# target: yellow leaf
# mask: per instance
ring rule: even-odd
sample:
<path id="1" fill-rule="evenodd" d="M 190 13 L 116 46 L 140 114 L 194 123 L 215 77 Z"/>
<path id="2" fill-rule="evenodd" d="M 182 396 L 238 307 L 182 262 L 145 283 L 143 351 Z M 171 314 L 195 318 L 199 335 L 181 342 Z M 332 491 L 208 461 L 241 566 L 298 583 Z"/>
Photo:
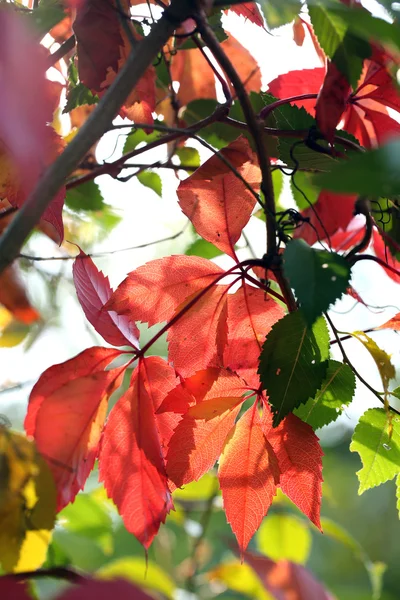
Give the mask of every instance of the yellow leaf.
<path id="1" fill-rule="evenodd" d="M 357 331 L 352 334 L 355 338 L 359 340 L 370 353 L 376 364 L 381 377 L 384 389 L 386 395 L 388 391 L 388 387 L 390 379 L 394 378 L 396 374 L 395 369 L 388 354 L 378 346 L 374 340 L 361 331 Z"/>
<path id="2" fill-rule="evenodd" d="M 212 580 L 217 580 L 225 584 L 227 588 L 240 593 L 255 600 L 273 600 L 273 596 L 267 591 L 261 581 L 251 567 L 246 564 L 242 564 L 238 561 L 231 562 L 222 564 L 208 573 L 208 577 Z"/>
<path id="3" fill-rule="evenodd" d="M 49 468 L 37 451 L 34 443 L 19 433 L 13 432 L 1 426 L 0 431 L 0 562 L 5 572 L 14 571 L 36 570 L 44 562 L 55 518 L 56 498 L 56 492 L 54 482 Z"/>

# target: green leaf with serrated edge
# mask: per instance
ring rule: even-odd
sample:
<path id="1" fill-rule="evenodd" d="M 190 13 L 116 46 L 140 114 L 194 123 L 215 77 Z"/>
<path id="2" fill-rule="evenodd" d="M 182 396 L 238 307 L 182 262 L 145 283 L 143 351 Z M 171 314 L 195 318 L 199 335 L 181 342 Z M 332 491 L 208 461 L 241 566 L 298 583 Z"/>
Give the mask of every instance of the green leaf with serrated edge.
<path id="1" fill-rule="evenodd" d="M 375 341 L 364 332 L 359 331 L 357 332 L 353 332 L 351 335 L 360 341 L 369 352 L 374 360 L 380 374 L 384 390 L 385 397 L 387 397 L 389 384 L 390 380 L 394 378 L 396 374 L 395 368 L 391 362 L 390 357 L 386 352 L 377 345 Z"/>
<path id="2" fill-rule="evenodd" d="M 148 144 L 154 141 L 160 137 L 160 133 L 155 131 L 151 133 L 147 133 L 145 129 L 137 129 L 133 128 L 126 138 L 123 150 L 123 155 L 136 149 L 137 146 L 142 143 Z"/>
<path id="3" fill-rule="evenodd" d="M 224 253 L 211 243 L 203 239 L 199 239 L 194 242 L 186 249 L 185 254 L 190 255 L 199 256 L 208 259 L 214 258 L 223 254 Z"/>
<path id="4" fill-rule="evenodd" d="M 279 27 L 292 21 L 299 13 L 301 9 L 301 4 L 300 0 L 258 0 L 263 12 L 268 25 L 271 28 Z"/>
<path id="5" fill-rule="evenodd" d="M 389 426 L 390 422 L 388 414 L 383 408 L 374 408 L 366 411 L 361 417 L 355 429 L 350 447 L 350 451 L 359 453 L 363 466 L 357 474 L 360 483 L 358 493 L 360 494 L 369 489 L 380 485 L 393 478 L 400 473 L 400 419 L 392 416 L 393 433 L 389 438 Z"/>
<path id="6" fill-rule="evenodd" d="M 297 171 L 291 178 L 290 184 L 293 197 L 299 210 L 304 210 L 315 204 L 317 201 L 321 190 L 312 184 L 312 176 L 310 173 L 302 171 Z"/>
<path id="7" fill-rule="evenodd" d="M 268 335 L 262 349 L 258 371 L 263 387 L 267 392 L 273 414 L 273 426 L 277 426 L 284 417 L 315 394 L 320 387 L 327 371 L 329 354 L 329 334 L 325 320 L 322 316 L 311 326 L 307 326 L 302 310 L 298 311 L 286 315 L 275 324 Z"/>
<path id="8" fill-rule="evenodd" d="M 398 387 L 393 390 L 389 392 L 389 394 L 395 397 L 400 400 L 400 387 Z"/>
<path id="9" fill-rule="evenodd" d="M 330 11 L 328 7 L 319 2 L 309 6 L 309 12 L 314 31 L 322 48 L 326 54 L 335 64 L 339 70 L 346 78 L 355 90 L 362 70 L 363 60 L 369 57 L 371 53 L 370 45 L 364 40 L 359 38 L 349 31 L 348 26 L 344 19 L 337 14 Z"/>
<path id="10" fill-rule="evenodd" d="M 395 196 L 400 194 L 400 139 L 395 139 L 378 148 L 351 156 L 348 161 L 342 161 L 331 168 L 330 172 L 314 176 L 315 184 L 333 191 L 347 193 L 353 193 L 370 197 Z"/>
<path id="11" fill-rule="evenodd" d="M 197 149 L 190 147 L 186 146 L 179 148 L 175 151 L 175 155 L 179 158 L 181 165 L 189 167 L 196 169 L 200 166 L 200 155 Z"/>
<path id="12" fill-rule="evenodd" d="M 300 406 L 294 410 L 294 414 L 310 425 L 314 429 L 320 428 L 336 420 L 341 413 L 344 407 L 349 405 L 353 398 L 356 383 L 354 374 L 348 365 L 333 360 L 329 360 L 326 375 L 320 389 L 314 398 L 310 398 L 307 403 Z"/>
<path id="13" fill-rule="evenodd" d="M 73 59 L 71 59 L 68 69 L 68 80 L 67 101 L 62 113 L 68 113 L 75 108 L 86 104 L 90 105 L 98 103 L 99 99 L 97 95 L 95 95 L 83 84 L 79 82 L 78 70 Z"/>
<path id="14" fill-rule="evenodd" d="M 65 9 L 65 4 L 63 0 L 41 0 L 38 7 L 29 12 L 21 14 L 21 18 L 26 19 L 36 33 L 42 36 L 49 32 L 49 30 L 59 23 L 66 16 Z"/>
<path id="15" fill-rule="evenodd" d="M 309 527 L 304 521 L 293 515 L 288 513 L 277 513 L 268 516 L 268 518 L 264 519 L 256 535 L 256 541 L 259 550 L 273 560 L 277 561 L 282 560 L 288 560 L 300 564 L 306 564 L 311 550 L 312 540 L 312 536 Z"/>
<path id="16" fill-rule="evenodd" d="M 221 149 L 233 141 L 242 133 L 231 126 L 216 122 L 200 130 L 197 135 L 217 149 Z M 218 105 L 218 101 L 211 99 L 203 99 L 190 102 L 187 106 L 183 114 L 183 119 L 188 126 L 192 125 L 212 114 Z"/>
<path id="17" fill-rule="evenodd" d="M 391 198 L 380 198 L 371 203 L 371 212 L 377 223 L 378 227 L 384 231 L 385 237 L 385 242 L 391 253 L 396 259 L 400 260 L 400 196 L 395 196 Z"/>
<path id="18" fill-rule="evenodd" d="M 283 255 L 283 264 L 284 272 L 299 301 L 307 322 L 310 324 L 332 304 L 345 293 L 349 284 L 350 274 L 350 265 L 344 258 L 337 253 L 317 250 L 311 247 L 303 240 L 298 239 L 290 241 L 287 245 Z"/>
<path id="19" fill-rule="evenodd" d="M 160 176 L 156 173 L 149 171 L 142 171 L 144 172 L 138 173 L 137 178 L 140 183 L 145 186 L 153 190 L 158 196 L 162 197 L 162 181 Z"/>
<path id="20" fill-rule="evenodd" d="M 307 130 L 316 125 L 315 119 L 302 107 L 298 107 L 288 103 L 275 107 L 268 116 L 266 122 L 268 126 L 274 127 L 285 130 Z M 278 100 L 271 94 L 266 93 L 260 94 L 265 106 L 272 104 Z"/>
<path id="21" fill-rule="evenodd" d="M 70 208 L 75 211 L 98 211 L 103 209 L 105 205 L 103 197 L 97 184 L 93 181 L 89 181 L 67 191 L 65 203 Z"/>
<path id="22" fill-rule="evenodd" d="M 400 474 L 399 474 L 396 479 L 396 497 L 397 501 L 396 505 L 399 515 L 399 519 L 400 517 Z"/>

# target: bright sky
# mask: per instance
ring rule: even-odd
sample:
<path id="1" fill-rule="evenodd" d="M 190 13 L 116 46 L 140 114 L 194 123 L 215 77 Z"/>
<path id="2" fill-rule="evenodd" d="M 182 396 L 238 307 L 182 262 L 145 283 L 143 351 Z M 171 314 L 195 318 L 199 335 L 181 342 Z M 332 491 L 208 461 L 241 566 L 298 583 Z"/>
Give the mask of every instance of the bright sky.
<path id="1" fill-rule="evenodd" d="M 12 349 L 0 349 L 0 357 L 4 374 L 0 386 L 37 379 L 42 371 L 52 365 L 70 358 L 86 347 L 105 344 L 85 322 L 82 311 L 76 300 L 74 289 L 65 276 L 70 274 L 72 263 L 48 262 L 37 265 L 46 273 L 63 273 L 57 294 L 61 309 L 58 321 L 49 324 L 31 348 L 24 354 L 22 345 Z M 94 249 L 108 251 L 147 243 L 180 231 L 186 222 L 176 202 L 176 180 L 173 172 L 162 172 L 163 184 L 163 199 L 133 179 L 123 185 L 107 176 L 97 179 L 106 201 L 122 212 L 123 220 L 107 240 Z M 310 39 L 300 48 L 292 41 L 290 25 L 271 34 L 233 14 L 226 21 L 226 27 L 254 56 L 260 64 L 264 86 L 279 74 L 293 69 L 312 68 L 320 64 Z M 353 286 L 367 303 L 373 306 L 392 305 L 384 312 L 366 308 L 347 297 L 338 302 L 331 314 L 334 323 L 341 331 L 352 331 L 378 325 L 400 310 L 399 288 L 385 275 L 380 267 L 365 262 L 357 265 L 352 281 Z M 96 260 L 96 264 L 110 277 L 111 284 L 115 286 L 134 268 L 156 257 L 184 252 L 192 239 L 189 231 L 175 240 L 140 250 L 118 253 Z M 8 417 L 15 428 L 21 427 L 25 412 L 30 386 L 1 396 L 2 406 L 0 412 Z M 376 389 L 381 389 L 380 379 L 375 366 L 368 353 L 357 342 L 345 341 L 346 348 L 355 366 Z M 355 403 L 341 419 L 342 425 L 331 427 L 331 440 L 342 435 L 344 428 L 354 425 L 354 418 L 376 402 L 369 392 L 360 389 Z M 260 257 L 265 251 L 265 230 L 262 221 L 253 218 L 246 228 L 246 233 Z M 381 331 L 373 335 L 378 344 L 382 344 L 389 353 L 393 353 L 393 360 L 399 368 L 398 338 L 394 332 Z M 98 146 L 98 161 L 109 160 L 117 141 L 119 152 L 124 140 L 113 133 L 105 137 Z M 28 284 L 35 307 L 45 306 L 44 288 L 39 275 L 30 275 Z M 58 251 L 50 241 L 42 237 L 37 239 L 32 249 L 36 255 L 54 255 Z M 162 148 L 157 155 L 153 153 L 149 159 L 150 163 L 164 156 Z M 216 261 L 223 266 L 229 264 L 229 258 Z M 340 358 L 337 347 L 332 347 L 334 358 Z M 67 250 L 74 254 L 75 249 L 71 247 Z"/>

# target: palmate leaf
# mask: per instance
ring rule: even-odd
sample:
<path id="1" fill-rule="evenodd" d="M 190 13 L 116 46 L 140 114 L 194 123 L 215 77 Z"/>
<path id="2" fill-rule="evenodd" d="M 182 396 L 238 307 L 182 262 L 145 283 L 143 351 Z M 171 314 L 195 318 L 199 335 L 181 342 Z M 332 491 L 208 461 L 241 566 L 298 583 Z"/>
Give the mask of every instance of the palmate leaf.
<path id="1" fill-rule="evenodd" d="M 355 389 L 355 376 L 348 365 L 333 360 L 329 360 L 326 375 L 320 389 L 317 393 L 314 398 L 310 398 L 306 404 L 301 405 L 293 412 L 304 421 L 316 429 L 320 428 L 327 424 L 336 420 L 343 410 L 343 407 L 349 405 L 352 400 Z"/>
<path id="2" fill-rule="evenodd" d="M 311 324 L 332 304 L 345 293 L 349 284 L 350 274 L 350 267 L 348 262 L 338 254 L 314 249 L 302 240 L 298 239 L 288 243 L 284 253 L 284 271 L 299 301 L 307 323 Z"/>
<path id="3" fill-rule="evenodd" d="M 359 453 L 363 466 L 357 474 L 360 483 L 358 493 L 360 494 L 369 489 L 378 486 L 387 481 L 392 479 L 400 473 L 400 422 L 397 416 L 392 417 L 393 432 L 389 436 L 389 415 L 383 408 L 374 408 L 366 411 L 361 417 L 355 429 L 350 447 L 350 451 Z"/>
<path id="4" fill-rule="evenodd" d="M 302 311 L 298 310 L 285 316 L 274 325 L 265 342 L 261 354 L 258 372 L 264 389 L 266 389 L 271 407 L 274 414 L 273 423 L 275 427 L 281 422 L 284 417 L 315 394 L 321 385 L 327 370 L 329 354 L 329 335 L 325 320 L 321 316 L 311 327 L 306 324 Z"/>

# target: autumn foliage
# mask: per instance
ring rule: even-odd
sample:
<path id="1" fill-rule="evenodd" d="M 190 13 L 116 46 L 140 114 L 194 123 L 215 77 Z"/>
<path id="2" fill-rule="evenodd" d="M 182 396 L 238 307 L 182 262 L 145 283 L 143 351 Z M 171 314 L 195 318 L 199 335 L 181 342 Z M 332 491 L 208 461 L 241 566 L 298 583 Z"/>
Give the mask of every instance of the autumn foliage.
<path id="1" fill-rule="evenodd" d="M 377 262 L 394 282 L 400 283 L 398 211 L 399 180 L 385 172 L 366 184 L 363 172 L 378 170 L 390 152 L 398 154 L 400 96 L 394 75 L 399 49 L 387 31 L 380 37 L 372 33 L 373 16 L 357 2 L 310 3 L 308 15 L 294 2 L 223 3 L 200 2 L 197 9 L 177 0 L 155 13 L 156 24 L 129 16 L 133 1 L 90 0 L 60 4 L 60 18 L 47 29 L 66 51 L 53 63 L 65 85 L 53 83 L 46 75 L 51 57 L 12 8 L 0 10 L 1 42 L 0 153 L 2 205 L 6 226 L 26 203 L 46 168 L 89 128 L 123 78 L 132 52 L 140 52 L 151 31 L 158 46 L 138 73 L 137 82 L 114 113 L 133 122 L 121 159 L 98 166 L 91 148 L 41 211 L 40 229 L 58 243 L 63 242 L 63 206 L 66 192 L 81 189 L 89 196 L 94 177 L 105 173 L 118 178 L 126 162 L 146 149 L 168 144 L 167 166 L 177 172 L 177 203 L 196 233 L 213 253 L 227 255 L 231 265 L 224 269 L 203 255 L 173 255 L 153 260 L 131 271 L 115 290 L 87 252 L 78 247 L 72 270 L 76 295 L 88 322 L 105 342 L 43 372 L 31 391 L 24 430 L 33 443 L 0 427 L 0 442 L 5 448 L 9 484 L 18 493 L 18 502 L 0 492 L 0 518 L 19 521 L 6 531 L 21 549 L 32 529 L 52 530 L 56 513 L 74 501 L 98 460 L 99 478 L 127 528 L 147 551 L 174 506 L 174 491 L 200 479 L 218 463 L 218 477 L 225 514 L 237 541 L 240 557 L 258 573 L 267 591 L 277 598 L 331 597 L 304 569 L 290 563 L 277 563 L 247 550 L 278 492 L 284 494 L 321 532 L 322 452 L 315 430 L 334 421 L 353 398 L 356 372 L 343 351 L 343 362 L 331 359 L 331 343 L 343 344 L 327 310 L 346 293 L 362 304 L 363 299 L 350 283 L 353 266 L 364 259 Z M 400 431 L 390 405 L 399 390 L 389 391 L 395 372 L 390 356 L 365 332 L 350 334 L 372 355 L 382 380 L 382 391 L 373 392 L 383 407 L 364 414 L 355 432 L 351 448 L 361 455 L 360 491 L 400 475 L 400 464 L 389 467 L 381 450 L 385 443 L 394 445 Z M 261 29 L 291 23 L 296 44 L 312 43 L 319 66 L 281 74 L 263 87 L 259 67 L 250 52 L 221 26 L 221 16 L 234 13 Z M 40 317 L 30 303 L 13 265 L 1 274 L 0 302 L 18 319 L 29 325 Z M 58 597 L 68 600 L 90 597 L 148 597 L 121 581 L 101 585 L 94 580 L 82 580 L 77 588 Z M 250 220 L 259 217 L 267 224 L 267 246 L 264 256 L 243 258 L 237 247 Z M 32 502 L 32 519 L 42 497 L 39 476 L 50 477 L 55 483 L 50 522 L 27 523 L 22 502 Z M 77 126 L 64 140 L 55 116 L 60 105 L 61 87 L 66 94 L 64 110 Z M 289 177 L 296 210 L 278 207 L 281 173 Z M 364 449 L 367 424 L 379 423 L 382 439 L 375 444 L 375 457 Z M 0 578 L 0 592 L 23 599 L 29 597 L 20 583 Z M 3 553 L 0 548 L 0 561 L 6 571 L 23 570 L 17 551 Z M 208 148 L 210 159 L 189 163 L 195 154 L 193 136 Z M 154 345 L 166 333 L 167 356 L 152 355 Z M 157 325 L 156 333 L 141 344 L 140 330 Z M 399 330 L 398 314 L 380 327 Z M 372 461 L 380 465 L 383 477 L 371 476 Z M 356 24 L 358 15 L 366 21 L 364 34 Z M 67 205 L 64 220 L 80 201 Z"/>

